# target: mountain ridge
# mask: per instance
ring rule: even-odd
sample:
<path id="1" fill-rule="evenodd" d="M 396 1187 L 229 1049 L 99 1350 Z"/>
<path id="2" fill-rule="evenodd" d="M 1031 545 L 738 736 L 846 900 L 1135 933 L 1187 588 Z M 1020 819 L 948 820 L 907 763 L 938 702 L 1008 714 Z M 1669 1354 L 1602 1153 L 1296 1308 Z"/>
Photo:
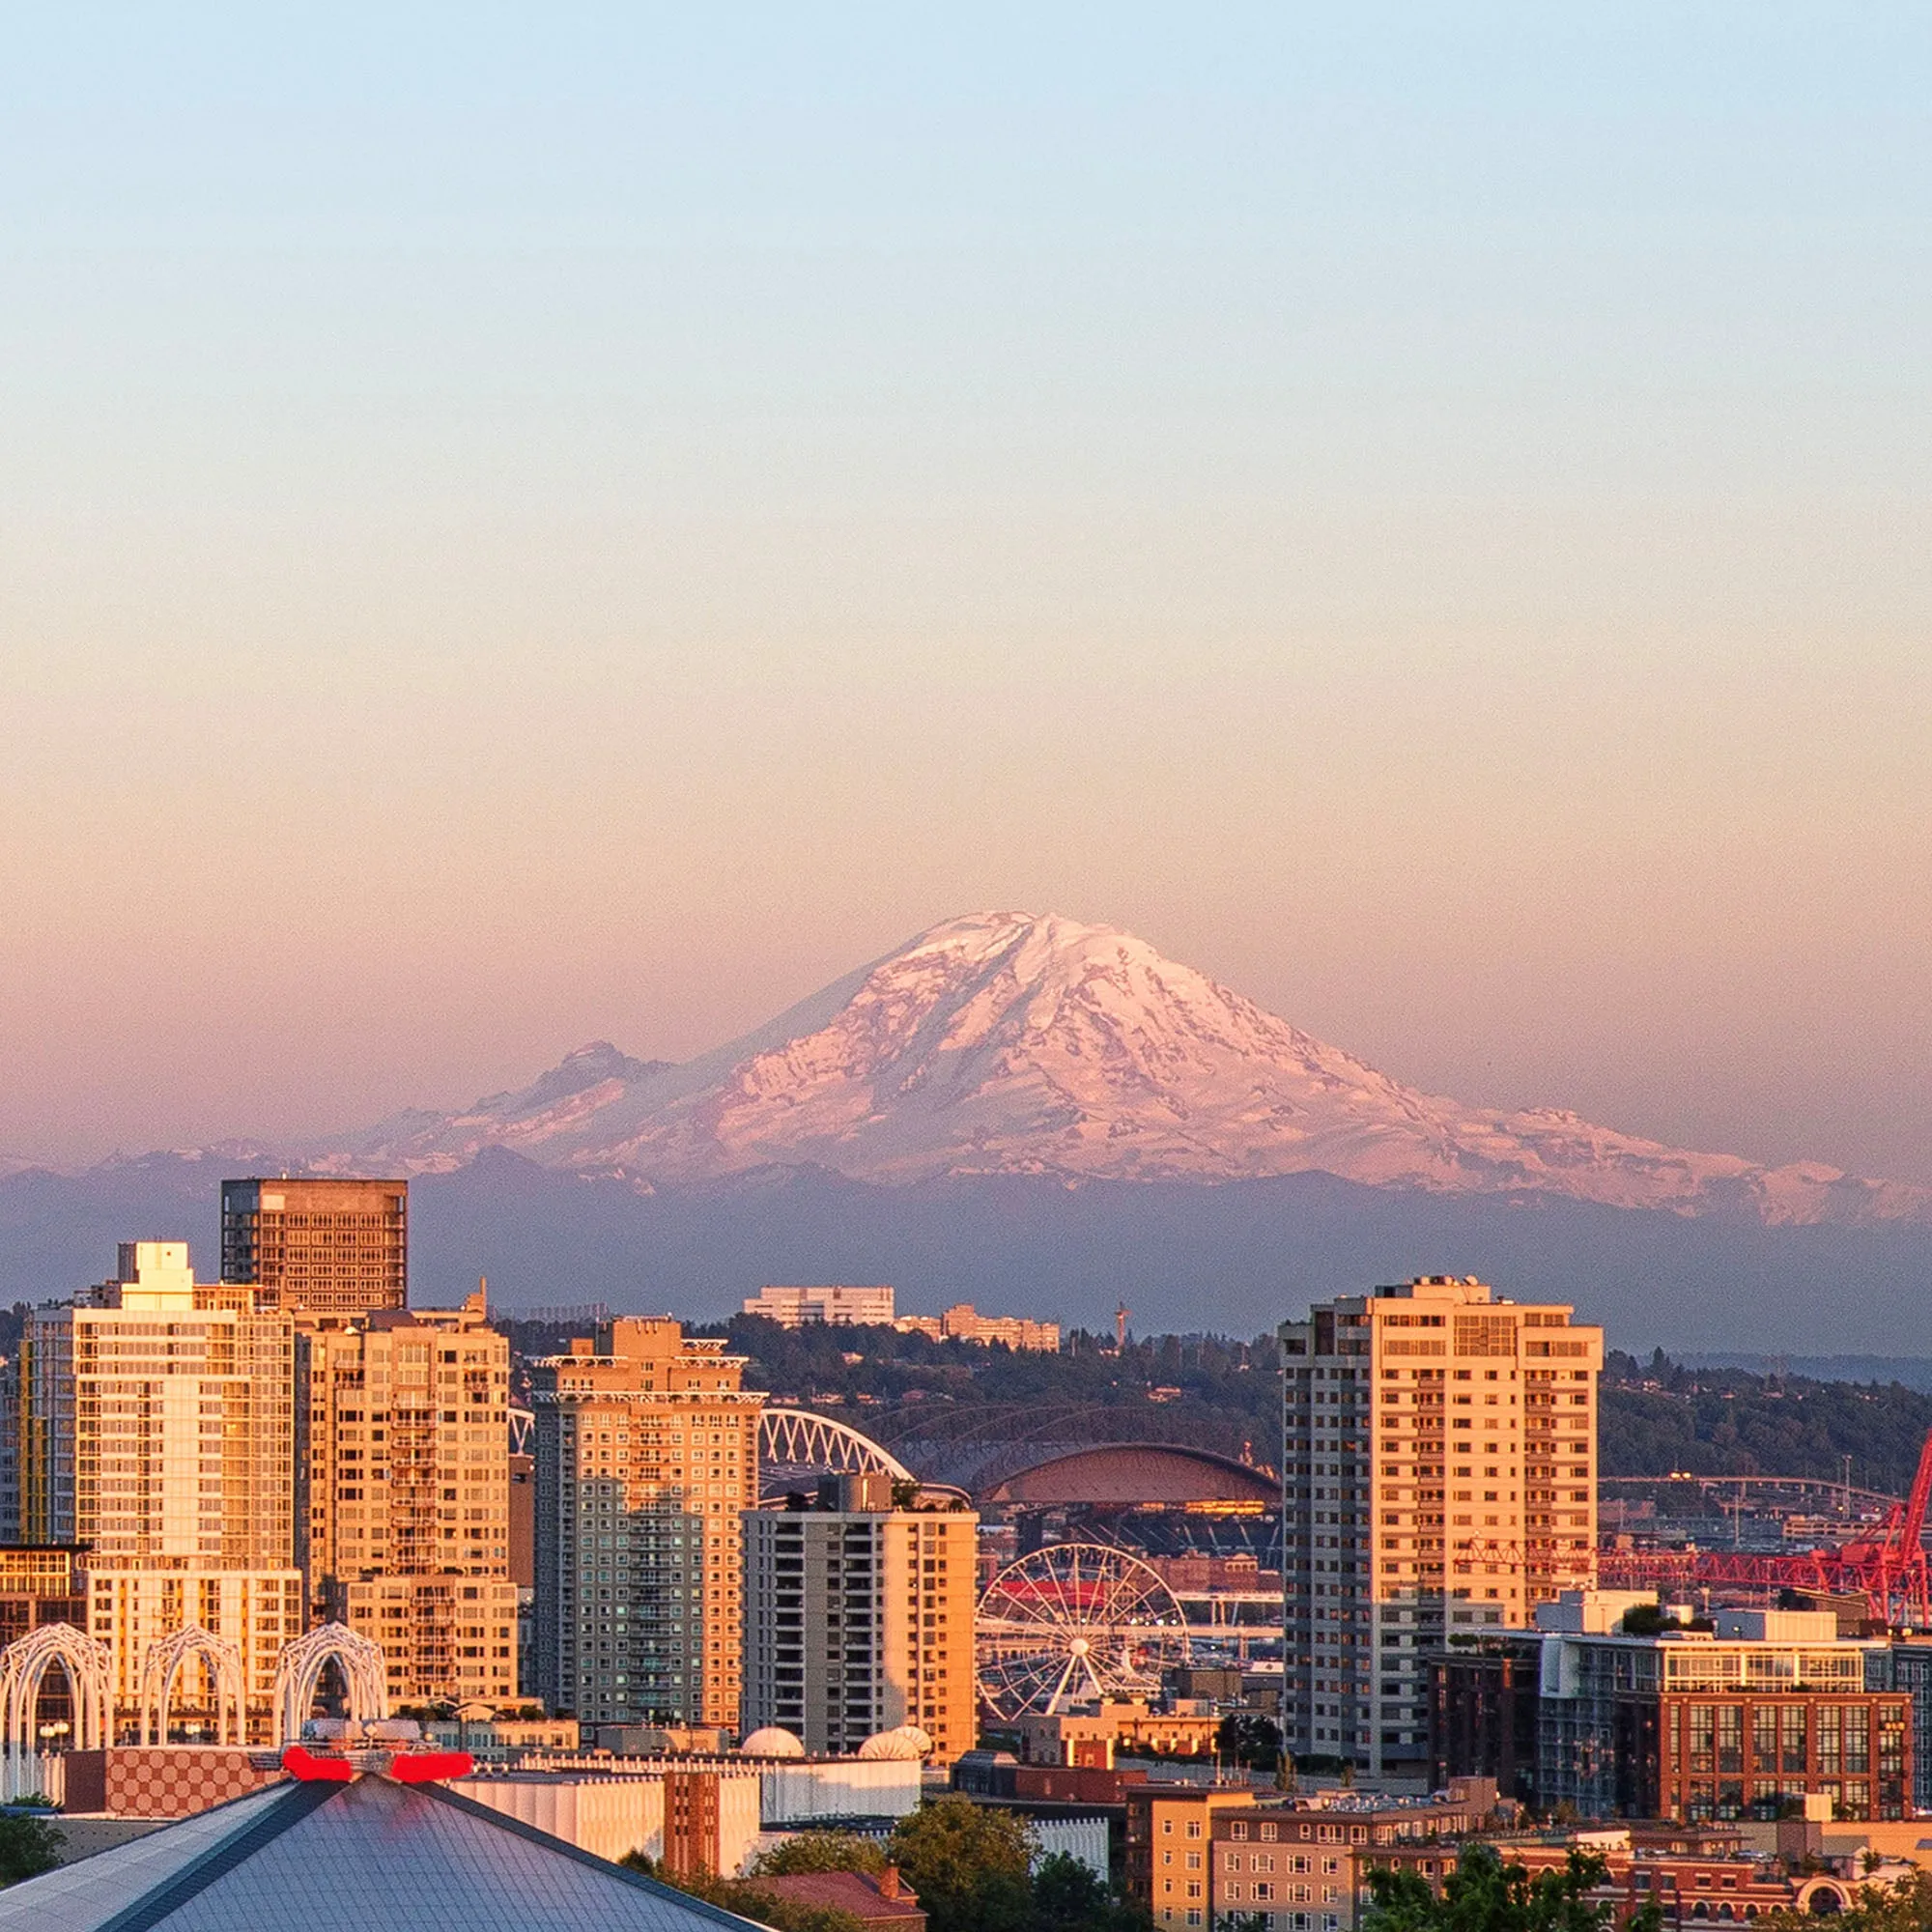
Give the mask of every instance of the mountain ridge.
<path id="1" fill-rule="evenodd" d="M 417 1108 L 302 1151 L 318 1172 L 384 1166 L 408 1174 L 451 1173 L 494 1147 L 582 1175 L 621 1179 L 639 1190 L 705 1183 L 769 1167 L 809 1166 L 879 1185 L 1026 1174 L 1081 1182 L 1136 1179 L 1204 1183 L 1317 1172 L 1365 1185 L 1447 1194 L 1547 1196 L 1691 1215 L 1737 1214 L 1768 1224 L 1932 1222 L 1932 1190 L 1852 1177 L 1818 1161 L 1769 1167 L 1735 1156 L 1686 1151 L 1592 1123 L 1566 1108 L 1478 1108 L 1407 1087 L 1123 931 L 1050 915 L 992 911 L 947 921 L 827 985 L 759 1027 L 685 1064 L 634 1060 L 605 1040 L 582 1046 L 529 1085 L 445 1114 Z"/>
<path id="2" fill-rule="evenodd" d="M 529 1083 L 449 1111 L 412 1106 L 357 1130 L 277 1148 L 256 1138 L 170 1151 L 168 1156 L 267 1170 L 453 1175 L 495 1149 L 580 1178 L 615 1180 L 640 1194 L 749 1180 L 763 1171 L 813 1170 L 883 1187 L 1027 1176 L 1075 1187 L 1108 1180 L 1212 1185 L 1310 1173 L 1394 1192 L 1582 1203 L 1776 1226 L 1932 1226 L 1932 1189 L 1854 1178 L 1818 1161 L 1773 1166 L 1680 1149 L 1592 1123 L 1567 1108 L 1480 1108 L 1408 1087 L 1123 931 L 1051 915 L 998 911 L 951 919 L 836 980 L 750 1032 L 682 1064 L 635 1058 L 602 1038 L 575 1049 Z M 161 1155 L 114 1155 L 100 1167 L 135 1168 Z"/>

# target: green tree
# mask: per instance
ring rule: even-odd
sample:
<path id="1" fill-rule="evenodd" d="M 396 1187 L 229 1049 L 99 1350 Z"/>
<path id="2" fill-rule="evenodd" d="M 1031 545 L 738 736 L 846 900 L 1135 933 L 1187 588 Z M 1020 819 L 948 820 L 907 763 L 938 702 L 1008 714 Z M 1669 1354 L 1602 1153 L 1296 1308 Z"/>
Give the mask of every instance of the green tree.
<path id="1" fill-rule="evenodd" d="M 1034 1925 L 1040 1932 L 1141 1932 L 1149 1923 L 1146 1914 L 1117 1897 L 1086 1865 L 1063 1852 L 1042 1859 L 1032 1874 Z"/>
<path id="2" fill-rule="evenodd" d="M 1364 1932 L 1597 1932 L 1612 1923 L 1612 1906 L 1587 1895 L 1607 1881 L 1607 1864 L 1602 1857 L 1572 1849 L 1564 1868 L 1532 1874 L 1520 1864 L 1505 1864 L 1493 1847 L 1478 1844 L 1465 1849 L 1438 1897 L 1420 1874 L 1408 1868 L 1376 1870 L 1368 1875 L 1372 1903 L 1363 1922 Z M 1654 1902 L 1640 1909 L 1629 1922 L 1635 1932 L 1655 1932 L 1661 1918 Z"/>
<path id="3" fill-rule="evenodd" d="M 876 1840 L 846 1833 L 805 1831 L 759 1855 L 752 1869 L 752 1877 L 832 1872 L 878 1874 L 886 1862 L 884 1847 Z"/>
<path id="4" fill-rule="evenodd" d="M 1826 1919 L 1794 1910 L 1761 1917 L 1757 1924 L 1767 1932 L 1813 1932 L 1821 1922 L 1829 1922 L 1836 1932 L 1923 1932 L 1932 1925 L 1932 1873 L 1918 1871 L 1895 1887 L 1868 1885 L 1860 1889 L 1850 1908 Z"/>
<path id="5" fill-rule="evenodd" d="M 61 1853 L 66 1841 L 63 1833 L 46 1818 L 23 1811 L 0 1812 L 0 1886 L 9 1886 L 51 1869 L 61 1863 Z"/>
<path id="6" fill-rule="evenodd" d="M 783 1932 L 865 1932 L 860 1920 L 852 1913 L 791 1899 L 760 1888 L 754 1880 L 726 1880 L 706 1872 L 679 1874 L 666 1869 L 642 1851 L 637 1849 L 620 1861 L 622 1865 L 695 1898 Z"/>
<path id="7" fill-rule="evenodd" d="M 1228 1714 L 1218 1728 L 1216 1743 L 1220 1754 L 1237 1764 L 1257 1770 L 1273 1772 L 1278 1766 L 1281 1748 L 1281 1733 L 1273 1719 L 1258 1712 L 1238 1711 Z"/>
<path id="8" fill-rule="evenodd" d="M 898 1823 L 888 1849 L 927 1914 L 929 1932 L 1032 1932 L 1035 1909 L 1029 1872 L 1034 1846 L 1024 1823 L 1013 1814 L 954 1797 L 930 1802 Z"/>
<path id="9" fill-rule="evenodd" d="M 861 1921 L 852 1914 L 837 1908 L 810 1904 L 761 1890 L 754 1882 L 724 1881 L 711 1901 L 743 1917 L 775 1928 L 777 1932 L 865 1932 Z"/>

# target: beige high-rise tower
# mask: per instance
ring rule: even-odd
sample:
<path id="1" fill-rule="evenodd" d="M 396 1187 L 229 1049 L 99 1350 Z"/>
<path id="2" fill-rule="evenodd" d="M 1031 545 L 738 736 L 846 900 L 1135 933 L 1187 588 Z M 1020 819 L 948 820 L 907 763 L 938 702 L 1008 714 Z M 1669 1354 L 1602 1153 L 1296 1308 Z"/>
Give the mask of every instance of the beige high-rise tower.
<path id="1" fill-rule="evenodd" d="M 457 1310 L 387 1311 L 357 1319 L 298 1321 L 300 1557 L 316 1607 L 376 1639 L 384 1650 L 390 1706 L 476 1701 L 505 1704 L 517 1696 L 516 1587 L 509 1567 L 508 1342 L 490 1325 L 481 1291 Z"/>
<path id="2" fill-rule="evenodd" d="M 616 1320 L 566 1354 L 535 1363 L 531 1400 L 536 1419 L 536 1682 L 528 1688 L 557 1712 L 587 1723 L 648 1720 L 734 1728 L 738 1725 L 743 1644 L 740 1513 L 757 1496 L 758 1428 L 764 1394 L 740 1387 L 745 1358 L 727 1354 L 723 1339 L 687 1338 L 676 1320 Z"/>
<path id="3" fill-rule="evenodd" d="M 1436 1276 L 1316 1305 L 1307 1320 L 1283 1323 L 1285 1616 L 1290 1672 L 1282 1706 L 1292 1752 L 1348 1759 L 1376 1772 L 1420 1772 L 1428 1760 L 1426 1649 L 1489 1627 L 1523 1627 L 1534 1605 L 1595 1580 L 1597 1382 L 1603 1360 L 1602 1328 L 1574 1323 L 1570 1305 L 1510 1303 L 1479 1281 Z"/>
<path id="4" fill-rule="evenodd" d="M 302 1628 L 301 1579 L 292 1561 L 294 1515 L 293 1332 L 287 1314 L 256 1311 L 250 1290 L 195 1281 L 185 1242 L 144 1241 L 121 1244 L 117 1279 L 88 1291 L 69 1305 L 39 1308 L 25 1322 L 17 1385 L 21 1534 L 27 1543 L 82 1546 L 87 1628 L 111 1646 L 114 1701 L 124 1717 L 136 1710 L 142 1667 L 152 1641 L 194 1623 L 235 1642 L 242 1653 L 245 1710 L 258 1735 L 268 1723 L 279 1645 Z"/>
<path id="5" fill-rule="evenodd" d="M 933 1740 L 932 1762 L 950 1764 L 976 1743 L 974 1629 L 977 1515 L 964 1509 L 895 1509 L 889 1477 L 869 1473 L 823 1478 L 817 1506 L 745 1513 L 745 1681 L 742 1727 L 747 1731 L 769 1725 L 791 1731 L 812 1754 L 851 1752 L 873 1733 L 914 1724 Z"/>
<path id="6" fill-rule="evenodd" d="M 221 1189 L 222 1274 L 224 1281 L 253 1286 L 262 1306 L 304 1311 L 315 1316 L 349 1316 L 407 1306 L 408 1182 L 398 1179 L 286 1178 L 223 1180 Z"/>
<path id="7" fill-rule="evenodd" d="M 195 1281 L 185 1242 L 143 1241 L 120 1244 L 118 1277 L 62 1305 L 38 1309 L 27 1320 L 21 1347 L 20 1533 L 28 1543 L 85 1545 L 93 1564 L 145 1564 L 156 1569 L 283 1569 L 293 1561 L 293 1324 L 285 1314 L 256 1311 L 247 1291 Z"/>

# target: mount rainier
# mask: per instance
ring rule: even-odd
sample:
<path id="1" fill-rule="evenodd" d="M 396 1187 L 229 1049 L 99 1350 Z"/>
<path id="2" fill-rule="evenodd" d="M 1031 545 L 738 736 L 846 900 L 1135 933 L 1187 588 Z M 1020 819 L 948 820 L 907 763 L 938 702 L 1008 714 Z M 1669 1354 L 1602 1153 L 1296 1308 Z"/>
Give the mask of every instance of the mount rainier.
<path id="1" fill-rule="evenodd" d="M 1932 1220 L 1932 1190 L 1857 1179 L 1810 1162 L 1769 1169 L 1736 1157 L 1676 1150 L 1548 1109 L 1509 1112 L 1466 1106 L 1408 1088 L 1123 932 L 1050 915 L 987 913 L 952 919 L 832 984 L 753 1033 L 685 1065 L 633 1060 L 604 1041 L 581 1048 L 530 1086 L 449 1114 L 411 1113 L 303 1151 L 312 1168 L 436 1174 L 463 1168 L 493 1148 L 575 1174 L 620 1179 L 641 1190 L 699 1184 L 772 1167 L 825 1170 L 852 1180 L 891 1185 L 972 1178 L 1036 1176 L 1065 1180 L 1212 1183 L 1316 1173 L 1373 1187 L 1443 1195 L 1547 1196 L 1617 1208 L 1746 1215 L 1769 1226 Z"/>

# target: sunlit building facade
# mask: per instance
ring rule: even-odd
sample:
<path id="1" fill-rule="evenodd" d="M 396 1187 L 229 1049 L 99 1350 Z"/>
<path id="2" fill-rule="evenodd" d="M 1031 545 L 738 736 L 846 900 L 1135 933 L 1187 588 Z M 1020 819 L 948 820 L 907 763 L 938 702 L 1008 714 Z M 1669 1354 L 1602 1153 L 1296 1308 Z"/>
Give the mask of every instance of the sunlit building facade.
<path id="1" fill-rule="evenodd" d="M 261 1306 L 305 1311 L 315 1316 L 345 1316 L 404 1308 L 408 1300 L 408 1192 L 404 1180 L 319 1178 L 224 1179 L 221 1189 L 222 1279 L 256 1288 Z"/>
<path id="2" fill-rule="evenodd" d="M 743 1357 L 729 1355 L 724 1340 L 686 1337 L 676 1320 L 614 1320 L 566 1354 L 535 1363 L 531 1399 L 536 1420 L 536 1694 L 582 1722 L 651 1721 L 736 1727 L 739 1720 L 743 1649 L 741 1513 L 757 1495 L 758 1429 L 764 1395 L 742 1388 Z"/>
<path id="3" fill-rule="evenodd" d="M 1424 1774 L 1429 1760 L 1429 1677 L 1423 1655 L 1454 1635 L 1522 1627 L 1537 1605 L 1595 1581 L 1597 1385 L 1604 1356 L 1602 1328 L 1574 1322 L 1570 1305 L 1512 1303 L 1472 1278 L 1429 1277 L 1321 1304 L 1279 1329 L 1284 1367 L 1285 1619 L 1291 1666 L 1282 1711 L 1294 1753 L 1345 1759 L 1378 1773 Z"/>
<path id="4" fill-rule="evenodd" d="M 745 1519 L 745 1688 L 742 1725 L 747 1732 L 769 1725 L 790 1731 L 813 1755 L 851 1752 L 874 1733 L 913 1724 L 933 1740 L 932 1762 L 948 1765 L 975 1745 L 974 1618 L 977 1515 L 967 1510 L 896 1510 L 890 1477 L 876 1474 L 827 1478 L 817 1507 L 747 1512 Z"/>
<path id="5" fill-rule="evenodd" d="M 298 1334 L 300 1555 L 316 1608 L 376 1639 L 384 1648 L 391 1706 L 511 1700 L 517 1695 L 517 1587 L 511 1576 L 507 1338 L 492 1327 L 480 1292 L 458 1310 L 385 1311 L 358 1319 L 299 1320 Z"/>

